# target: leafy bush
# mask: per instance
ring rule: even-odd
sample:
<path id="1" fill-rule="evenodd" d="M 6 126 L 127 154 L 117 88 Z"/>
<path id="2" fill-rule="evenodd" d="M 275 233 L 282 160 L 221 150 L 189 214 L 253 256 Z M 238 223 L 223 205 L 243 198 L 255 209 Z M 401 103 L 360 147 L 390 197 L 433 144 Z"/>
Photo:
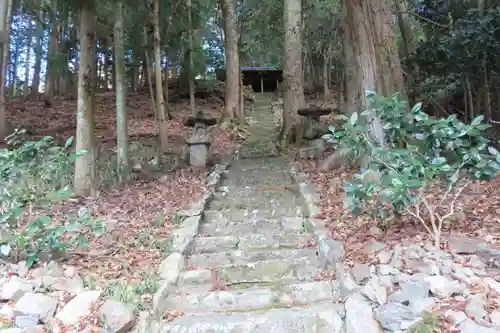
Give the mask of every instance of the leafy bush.
<path id="1" fill-rule="evenodd" d="M 347 196 L 349 210 L 358 214 L 365 212 L 365 207 L 383 227 L 391 213 L 398 215 L 405 212 L 421 223 L 439 246 L 441 229 L 444 221 L 455 213 L 455 202 L 472 179 L 493 179 L 500 168 L 500 153 L 490 145 L 484 132 L 489 125 L 482 123 L 483 116 L 476 117 L 469 125 L 459 121 L 455 115 L 444 118 L 434 119 L 422 111 L 420 102 L 408 110 L 406 102 L 401 100 L 399 94 L 395 94 L 388 98 L 369 93 L 367 97 L 369 107 L 359 113 L 363 116 L 373 115 L 382 120 L 386 141 L 383 145 L 376 145 L 370 137 L 368 125 L 355 113 L 350 118 L 344 117 L 343 129 L 337 130 L 334 126 L 330 126 L 330 132 L 323 137 L 336 148 L 346 151 L 351 160 L 359 159 L 363 155 L 367 156 L 365 168 L 354 175 L 355 180 L 345 182 L 344 186 Z M 445 182 L 447 189 L 438 204 L 432 203 L 426 195 L 426 190 L 437 181 Z"/>
<path id="2" fill-rule="evenodd" d="M 0 149 L 0 226 L 2 233 L 1 245 L 0 249 L 3 255 L 9 255 L 12 248 L 27 255 L 27 260 L 30 265 L 39 260 L 42 253 L 52 253 L 56 251 L 65 250 L 69 247 L 86 245 L 86 231 L 99 232 L 102 228 L 100 221 L 94 221 L 85 209 L 81 209 L 77 214 L 66 216 L 64 220 L 58 220 L 46 215 L 38 214 L 37 210 L 50 208 L 53 203 L 67 199 L 73 195 L 70 189 L 71 178 L 74 160 L 86 152 L 68 153 L 74 138 L 69 138 L 63 147 L 52 144 L 53 139 L 47 136 L 38 141 L 25 141 L 23 137 L 24 131 L 17 131 L 6 139 L 11 148 Z M 72 233 L 72 237 L 65 240 L 66 233 Z"/>

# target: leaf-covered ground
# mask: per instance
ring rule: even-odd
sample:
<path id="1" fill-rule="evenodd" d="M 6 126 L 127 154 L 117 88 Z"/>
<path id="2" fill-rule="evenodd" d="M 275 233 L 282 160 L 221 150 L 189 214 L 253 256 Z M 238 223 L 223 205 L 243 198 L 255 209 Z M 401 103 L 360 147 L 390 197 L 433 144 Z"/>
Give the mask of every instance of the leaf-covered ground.
<path id="1" fill-rule="evenodd" d="M 203 193 L 207 171 L 186 167 L 167 172 L 155 173 L 155 177 L 146 181 L 131 181 L 119 186 L 100 186 L 100 191 L 95 198 L 69 200 L 63 203 L 54 205 L 48 214 L 62 217 L 66 213 L 75 213 L 82 207 L 86 207 L 92 216 L 103 221 L 106 232 L 100 237 L 89 236 L 90 243 L 88 247 L 80 249 L 70 258 L 69 263 L 80 267 L 82 274 L 95 282 L 117 280 L 138 285 L 144 284 L 145 276 L 153 272 L 168 249 L 167 238 L 170 230 L 175 227 L 175 212 L 186 208 Z M 54 99 L 53 107 L 46 107 L 43 101 L 25 101 L 18 99 L 8 103 L 8 119 L 13 128 L 27 128 L 34 139 L 49 135 L 60 142 L 75 134 L 76 118 L 76 101 L 72 100 Z M 130 139 L 131 160 L 136 160 L 141 158 L 150 159 L 156 150 L 156 128 L 151 101 L 146 94 L 132 94 L 127 97 L 128 128 Z M 115 144 L 116 115 L 114 92 L 108 92 L 97 95 L 96 126 L 96 139 L 102 150 L 113 151 Z M 168 124 L 170 150 L 168 153 L 173 156 L 179 155 L 183 148 L 185 139 L 189 134 L 191 129 L 183 126 L 183 122 L 190 114 L 188 102 L 183 100 L 174 104 L 170 104 L 170 111 L 173 118 Z M 213 153 L 224 156 L 230 151 L 232 145 L 229 135 L 216 125 L 210 129 Z M 210 98 L 205 100 L 197 100 L 198 109 L 218 119 L 223 106 L 219 100 Z"/>
<path id="2" fill-rule="evenodd" d="M 369 260 L 366 251 L 366 244 L 370 242 L 380 242 L 393 243 L 404 239 L 416 241 L 430 239 L 423 227 L 408 216 L 404 216 L 399 223 L 390 224 L 386 233 L 377 228 L 377 222 L 366 215 L 354 216 L 348 212 L 347 208 L 344 204 L 344 197 L 343 182 L 351 179 L 356 170 L 345 168 L 323 173 L 318 172 L 314 162 L 301 160 L 300 164 L 303 172 L 307 174 L 310 180 L 317 185 L 321 193 L 321 199 L 320 212 L 317 217 L 324 220 L 331 232 L 333 237 L 344 241 L 350 253 L 352 259 L 363 260 Z M 463 218 L 449 220 L 443 227 L 443 238 L 451 232 L 469 235 L 487 242 L 500 245 L 500 203 L 498 199 L 500 194 L 500 178 L 492 181 L 478 181 L 467 187 L 457 201 L 456 206 L 464 212 Z M 439 186 L 435 186 L 428 191 L 430 202 L 440 200 L 445 189 Z"/>

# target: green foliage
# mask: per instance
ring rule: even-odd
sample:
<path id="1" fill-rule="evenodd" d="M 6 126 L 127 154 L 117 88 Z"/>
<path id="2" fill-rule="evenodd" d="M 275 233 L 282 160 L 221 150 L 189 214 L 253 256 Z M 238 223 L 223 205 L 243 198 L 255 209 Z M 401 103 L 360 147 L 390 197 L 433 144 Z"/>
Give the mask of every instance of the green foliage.
<path id="1" fill-rule="evenodd" d="M 401 100 L 399 94 L 395 94 L 388 98 L 369 93 L 367 97 L 368 107 L 360 113 L 363 117 L 371 113 L 382 120 L 386 141 L 383 146 L 374 145 L 369 135 L 369 129 L 355 113 L 350 118 L 346 118 L 342 130 L 338 131 L 335 127 L 331 126 L 330 131 L 324 138 L 337 149 L 349 150 L 352 159 L 368 154 L 366 169 L 354 175 L 355 180 L 344 182 L 350 210 L 355 213 L 363 213 L 366 204 L 371 214 L 383 224 L 391 212 L 400 213 L 405 211 L 420 218 L 420 204 L 425 201 L 423 192 L 436 179 L 444 181 L 448 186 L 447 195 L 463 187 L 461 179 L 493 179 L 500 168 L 500 154 L 494 147 L 490 146 L 484 132 L 489 125 L 482 123 L 482 116 L 476 118 L 468 125 L 461 122 L 453 115 L 446 118 L 433 119 L 421 110 L 421 103 L 414 105 L 411 110 L 407 110 L 407 103 Z M 430 206 L 426 205 L 431 221 L 443 219 Z M 413 206 L 417 208 L 418 214 L 408 208 Z"/>
<path id="2" fill-rule="evenodd" d="M 422 80 L 420 88 L 424 94 L 438 95 L 438 87 L 446 88 L 447 95 L 451 92 L 460 92 L 465 78 L 469 78 L 473 85 L 480 83 L 480 76 L 485 60 L 488 70 L 494 73 L 500 71 L 500 63 L 496 55 L 500 52 L 500 6 L 496 5 L 486 9 L 480 13 L 476 2 L 467 3 L 457 2 L 454 6 L 450 7 L 449 16 L 453 18 L 453 22 L 445 15 L 438 24 L 429 23 L 429 21 L 424 21 L 426 34 L 419 46 L 414 59 L 417 62 Z M 438 20 L 434 16 L 430 20 Z"/>
<path id="3" fill-rule="evenodd" d="M 424 312 L 424 313 L 421 320 L 420 320 L 415 324 L 411 326 L 408 330 L 409 333 L 438 333 L 442 332 L 439 327 L 439 318 L 436 314 L 428 312 Z"/>
<path id="4" fill-rule="evenodd" d="M 24 131 L 17 131 L 8 137 L 8 142 L 13 148 L 0 149 L 0 200 L 2 204 L 0 212 L 0 227 L 4 229 L 5 239 L 1 239 L 1 250 L 4 255 L 8 255 L 13 247 L 26 254 L 30 265 L 39 260 L 41 254 L 64 250 L 70 247 L 87 245 L 85 232 L 101 232 L 102 224 L 98 221 L 94 221 L 89 215 L 86 209 L 82 209 L 75 215 L 68 214 L 63 220 L 58 220 L 47 215 L 37 214 L 38 209 L 48 209 L 55 203 L 69 198 L 73 195 L 69 187 L 74 160 L 86 152 L 70 154 L 69 149 L 72 144 L 73 138 L 69 138 L 62 147 L 52 144 L 52 137 L 45 137 L 38 141 L 25 141 L 23 137 Z M 73 237 L 64 238 L 69 232 Z"/>

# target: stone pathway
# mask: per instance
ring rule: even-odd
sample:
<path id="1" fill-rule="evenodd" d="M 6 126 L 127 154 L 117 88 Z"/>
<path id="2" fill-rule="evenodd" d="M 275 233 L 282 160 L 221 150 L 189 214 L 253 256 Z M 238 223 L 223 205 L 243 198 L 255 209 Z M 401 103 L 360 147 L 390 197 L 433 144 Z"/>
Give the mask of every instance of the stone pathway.
<path id="1" fill-rule="evenodd" d="M 337 281 L 316 281 L 318 263 L 315 248 L 308 248 L 307 244 L 313 244 L 313 234 L 307 230 L 305 220 L 301 215 L 301 200 L 294 192 L 287 190 L 284 186 L 293 186 L 289 162 L 284 158 L 276 157 L 238 161 L 234 162 L 215 197 L 204 214 L 204 220 L 200 227 L 200 234 L 193 242 L 192 253 L 187 263 L 188 269 L 180 275 L 175 292 L 168 297 L 166 308 L 185 312 L 184 316 L 164 326 L 161 332 L 337 332 L 342 327 L 342 320 L 338 312 L 341 307 L 332 306 L 333 302 L 341 300 Z"/>
<path id="2" fill-rule="evenodd" d="M 313 235 L 308 228 L 303 213 L 303 205 L 290 172 L 291 166 L 285 157 L 277 157 L 273 119 L 270 102 L 271 95 L 257 94 L 255 104 L 249 115 L 256 121 L 250 128 L 251 135 L 241 146 L 238 154 L 241 159 L 232 163 L 212 201 L 204 212 L 199 232 L 191 247 L 191 255 L 187 260 L 187 269 L 180 274 L 175 291 L 169 294 L 163 305 L 164 309 L 184 312 L 184 316 L 163 325 L 161 329 L 162 333 L 187 332 L 263 332 L 285 333 L 292 332 L 338 332 L 343 324 L 339 311 L 344 307 L 331 305 L 340 299 L 339 288 L 336 281 L 316 281 L 318 262 Z"/>
<path id="3" fill-rule="evenodd" d="M 255 102 L 247 108 L 246 113 L 252 118 L 253 122 L 249 129 L 250 135 L 240 148 L 238 155 L 242 158 L 254 158 L 274 156 L 278 156 L 280 154 L 277 150 L 276 142 L 278 134 L 275 129 L 274 119 L 274 115 L 271 109 L 271 100 L 274 95 L 273 93 L 259 93 L 255 95 Z"/>

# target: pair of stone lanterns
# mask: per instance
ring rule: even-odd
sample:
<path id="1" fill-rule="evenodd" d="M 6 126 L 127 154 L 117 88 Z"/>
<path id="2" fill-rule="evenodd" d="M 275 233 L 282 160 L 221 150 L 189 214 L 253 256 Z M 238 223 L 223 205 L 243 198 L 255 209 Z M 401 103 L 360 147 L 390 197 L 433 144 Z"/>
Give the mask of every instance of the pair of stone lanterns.
<path id="1" fill-rule="evenodd" d="M 207 116 L 199 110 L 196 116 L 189 116 L 183 125 L 192 128 L 192 133 L 190 137 L 186 139 L 186 143 L 189 149 L 189 156 L 185 156 L 191 166 L 198 167 L 206 167 L 209 157 L 209 150 L 211 144 L 208 133 L 208 128 L 215 125 L 217 123 L 216 119 Z"/>

